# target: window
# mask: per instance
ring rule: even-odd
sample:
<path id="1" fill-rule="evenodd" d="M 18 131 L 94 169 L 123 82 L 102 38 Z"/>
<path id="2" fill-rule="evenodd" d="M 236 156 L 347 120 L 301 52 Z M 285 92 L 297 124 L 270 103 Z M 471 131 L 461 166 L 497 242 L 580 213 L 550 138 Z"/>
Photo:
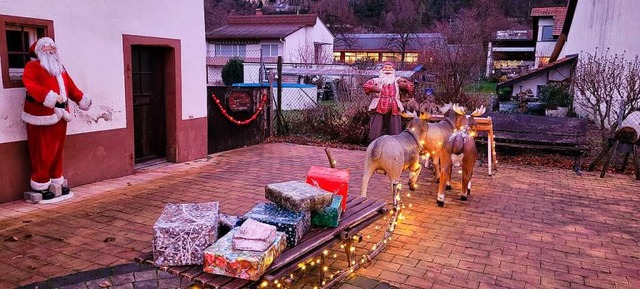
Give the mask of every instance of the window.
<path id="1" fill-rule="evenodd" d="M 405 62 L 408 63 L 417 63 L 418 61 L 418 53 L 406 53 L 405 56 Z"/>
<path id="2" fill-rule="evenodd" d="M 216 44 L 215 47 L 215 56 L 234 57 L 245 57 L 246 55 L 246 45 L 228 44 Z"/>
<path id="3" fill-rule="evenodd" d="M 29 48 L 38 38 L 47 36 L 53 38 L 53 22 L 49 20 L 45 20 L 4 15 L 0 15 L 0 63 L 2 71 L 2 80 L 4 88 L 8 88 L 23 87 L 22 78 L 25 65 L 30 59 L 28 53 Z"/>
<path id="4" fill-rule="evenodd" d="M 333 55 L 334 62 L 338 63 L 341 62 L 341 52 L 334 52 Z"/>
<path id="5" fill-rule="evenodd" d="M 542 26 L 541 33 L 540 41 L 552 41 L 554 40 L 553 33 L 553 26 Z"/>
<path id="6" fill-rule="evenodd" d="M 356 60 L 356 53 L 352 52 L 345 52 L 345 63 L 347 64 L 351 64 L 355 62 Z"/>
<path id="7" fill-rule="evenodd" d="M 268 45 L 261 45 L 263 58 L 264 57 L 275 57 L 279 56 L 278 53 L 278 45 L 276 44 L 272 45 L 270 44 Z"/>

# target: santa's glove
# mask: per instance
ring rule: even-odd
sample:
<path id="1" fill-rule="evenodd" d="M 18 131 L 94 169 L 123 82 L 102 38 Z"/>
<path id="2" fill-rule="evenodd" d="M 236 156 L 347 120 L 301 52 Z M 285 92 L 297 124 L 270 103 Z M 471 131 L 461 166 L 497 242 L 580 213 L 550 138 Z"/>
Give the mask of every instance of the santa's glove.
<path id="1" fill-rule="evenodd" d="M 43 105 L 50 108 L 54 108 L 57 102 L 57 100 L 59 96 L 60 95 L 52 91 L 49 91 L 45 97 L 44 102 L 43 100 Z"/>
<path id="2" fill-rule="evenodd" d="M 92 100 L 88 96 L 84 95 L 78 104 L 79 108 L 84 111 L 88 111 L 92 104 Z"/>

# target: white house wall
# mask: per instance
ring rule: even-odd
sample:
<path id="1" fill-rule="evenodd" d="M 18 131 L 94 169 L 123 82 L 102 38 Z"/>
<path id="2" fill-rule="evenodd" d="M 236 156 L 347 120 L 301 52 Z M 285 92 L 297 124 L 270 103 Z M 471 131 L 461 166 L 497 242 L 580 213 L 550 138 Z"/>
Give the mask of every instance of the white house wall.
<path id="1" fill-rule="evenodd" d="M 563 55 L 576 54 L 582 52 L 594 53 L 598 47 L 601 52 L 608 48 L 610 54 L 615 53 L 620 54 L 626 52 L 626 57 L 633 57 L 640 53 L 640 31 L 638 28 L 638 15 L 640 15 L 640 3 L 636 0 L 580 0 L 577 5 L 568 38 L 563 50 Z"/>
<path id="2" fill-rule="evenodd" d="M 324 63 L 331 63 L 333 60 L 333 49 L 334 37 L 323 23 L 317 19 L 314 27 L 305 27 L 291 34 L 285 38 L 285 42 L 283 50 L 283 61 L 293 63 L 303 63 L 301 62 L 313 63 L 315 59 L 314 48 L 314 43 L 328 43 L 322 46 L 324 58 L 319 60 Z"/>
<path id="3" fill-rule="evenodd" d="M 206 117 L 206 88 L 203 84 L 205 80 L 205 53 L 203 1 L 144 0 L 130 1 L 103 1 L 69 0 L 46 1 L 42 0 L 0 0 L 1 13 L 7 15 L 52 20 L 60 56 L 71 76 L 79 88 L 93 99 L 93 106 L 86 114 L 73 107 L 76 117 L 69 125 L 67 134 L 75 134 L 124 128 L 126 124 L 124 67 L 123 60 L 123 34 L 175 39 L 179 39 L 181 44 L 182 110 L 182 120 Z M 0 136 L 0 143 L 14 142 L 26 139 L 26 128 L 20 117 L 26 90 L 22 88 L 0 89 Z M 108 115 L 108 122 L 102 119 L 95 121 L 99 115 Z"/>
<path id="4" fill-rule="evenodd" d="M 515 96 L 522 91 L 529 89 L 533 92 L 533 96 L 538 96 L 538 85 L 546 85 L 548 81 L 561 81 L 567 79 L 570 75 L 571 71 L 569 65 L 561 67 L 549 71 L 540 75 L 535 78 L 522 81 L 514 84 L 513 87 L 512 95 Z"/>
<path id="5" fill-rule="evenodd" d="M 536 41 L 535 56 L 536 54 L 535 64 L 535 68 L 539 67 L 540 57 L 550 57 L 555 47 L 556 41 L 541 41 L 542 37 L 542 26 L 553 26 L 555 21 L 551 18 L 540 18 L 538 24 L 538 35 Z"/>

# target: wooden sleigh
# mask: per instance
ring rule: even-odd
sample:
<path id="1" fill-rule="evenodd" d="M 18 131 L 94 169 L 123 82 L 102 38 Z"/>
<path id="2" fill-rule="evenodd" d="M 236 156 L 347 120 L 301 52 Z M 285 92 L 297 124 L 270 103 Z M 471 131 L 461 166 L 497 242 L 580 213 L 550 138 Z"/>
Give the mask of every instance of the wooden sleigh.
<path id="1" fill-rule="evenodd" d="M 341 281 L 351 273 L 363 266 L 367 265 L 373 258 L 385 248 L 392 235 L 400 217 L 403 206 L 400 202 L 399 192 L 394 192 L 393 207 L 389 209 L 386 202 L 357 196 L 349 196 L 347 200 L 347 210 L 342 213 L 338 227 L 334 228 L 322 227 L 313 227 L 295 247 L 287 249 L 274 261 L 259 281 L 253 281 L 207 273 L 203 272 L 203 265 L 177 266 L 157 266 L 153 260 L 152 252 L 147 252 L 135 258 L 136 262 L 167 272 L 208 288 L 251 288 L 255 287 L 266 288 L 288 288 L 295 280 L 290 277 L 292 273 L 309 262 L 316 263 L 320 269 L 320 280 L 318 288 L 329 288 Z M 355 246 L 362 237 L 359 232 L 386 216 L 390 217 L 388 226 L 382 238 L 368 250 L 366 254 L 356 257 L 355 252 Z M 343 244 L 348 266 L 327 278 L 324 271 L 327 252 L 339 243 Z M 333 168 L 334 163 L 328 151 L 326 151 Z"/>

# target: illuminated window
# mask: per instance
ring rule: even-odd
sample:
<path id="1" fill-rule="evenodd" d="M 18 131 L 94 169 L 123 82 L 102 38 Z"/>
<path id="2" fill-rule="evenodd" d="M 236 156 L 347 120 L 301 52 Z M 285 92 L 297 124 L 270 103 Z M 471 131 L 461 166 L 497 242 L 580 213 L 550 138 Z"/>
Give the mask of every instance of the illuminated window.
<path id="1" fill-rule="evenodd" d="M 334 62 L 340 62 L 341 60 L 341 52 L 334 52 L 333 55 Z"/>
<path id="2" fill-rule="evenodd" d="M 401 58 L 399 53 L 383 53 L 382 57 L 382 61 L 385 62 L 387 61 L 394 62 L 400 61 Z"/>
<path id="3" fill-rule="evenodd" d="M 352 52 L 345 52 L 345 63 L 350 64 L 354 63 L 355 62 L 357 58 L 356 57 L 356 53 Z"/>
<path id="4" fill-rule="evenodd" d="M 542 66 L 548 64 L 549 62 L 550 57 L 540 57 L 539 60 L 539 66 Z"/>
<path id="5" fill-rule="evenodd" d="M 379 53 L 367 53 L 367 57 L 373 61 L 376 62 L 380 61 L 379 57 Z"/>
<path id="6" fill-rule="evenodd" d="M 410 63 L 414 63 L 418 62 L 418 53 L 406 53 L 405 56 L 405 62 Z"/>

